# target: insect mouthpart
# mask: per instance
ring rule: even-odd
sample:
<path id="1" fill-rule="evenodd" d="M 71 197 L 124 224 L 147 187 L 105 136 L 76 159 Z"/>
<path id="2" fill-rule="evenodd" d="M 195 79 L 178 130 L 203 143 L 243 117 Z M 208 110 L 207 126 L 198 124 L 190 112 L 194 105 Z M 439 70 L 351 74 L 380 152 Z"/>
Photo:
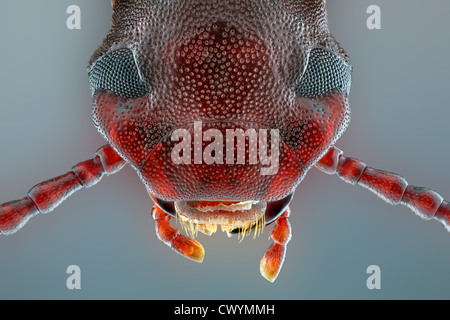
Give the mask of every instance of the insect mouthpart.
<path id="1" fill-rule="evenodd" d="M 241 230 L 237 233 L 243 238 L 249 231 L 254 230 L 254 237 L 262 230 L 265 225 L 265 215 L 267 204 L 265 201 L 241 201 L 219 200 L 217 201 L 175 201 L 175 209 L 177 214 L 177 218 L 188 234 L 195 236 L 199 231 L 209 235 L 216 232 L 220 224 L 221 231 L 225 231 L 230 236 L 235 229 Z"/>
<path id="2" fill-rule="evenodd" d="M 276 201 L 240 200 L 225 199 L 209 200 L 183 201 L 167 201 L 151 196 L 155 203 L 164 211 L 179 221 L 188 235 L 195 237 L 199 231 L 205 234 L 210 235 L 216 232 L 219 225 L 222 231 L 227 232 L 228 236 L 235 234 L 242 238 L 247 234 L 254 233 L 254 237 L 260 234 L 265 226 L 276 220 L 285 210 L 292 198 L 293 194 L 290 194 L 284 198 Z"/>

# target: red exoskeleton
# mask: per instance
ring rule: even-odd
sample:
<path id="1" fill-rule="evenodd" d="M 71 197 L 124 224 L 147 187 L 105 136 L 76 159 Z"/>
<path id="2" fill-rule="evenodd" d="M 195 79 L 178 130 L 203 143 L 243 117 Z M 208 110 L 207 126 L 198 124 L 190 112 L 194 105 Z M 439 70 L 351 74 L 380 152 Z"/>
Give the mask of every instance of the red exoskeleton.
<path id="1" fill-rule="evenodd" d="M 88 69 L 93 99 L 93 122 L 108 143 L 96 152 L 94 158 L 77 164 L 66 174 L 39 184 L 32 188 L 24 198 L 3 204 L 0 208 L 0 232 L 5 235 L 18 231 L 33 215 L 47 213 L 80 188 L 93 186 L 105 175 L 114 174 L 127 163 L 135 169 L 155 203 L 152 213 L 158 237 L 178 253 L 200 263 L 204 257 L 203 246 L 192 238 L 198 231 L 208 234 L 215 232 L 218 226 L 230 234 L 258 233 L 265 225 L 274 224 L 271 234 L 274 243 L 261 260 L 260 272 L 267 279 L 274 282 L 282 266 L 291 234 L 288 218 L 290 211 L 288 206 L 296 187 L 313 166 L 328 174 L 336 174 L 346 182 L 363 186 L 391 204 L 401 204 L 410 208 L 421 218 L 439 220 L 450 230 L 450 204 L 433 190 L 409 185 L 401 176 L 368 167 L 357 159 L 345 157 L 334 145 L 349 124 L 350 112 L 348 104 L 352 68 L 345 52 L 334 39 L 328 28 L 324 0 L 246 1 L 241 0 L 219 1 L 195 0 L 185 1 L 118 0 L 113 2 L 113 25 L 104 41 L 91 58 Z M 186 229 L 188 235 L 183 235 L 169 223 L 173 217 Z M 226 137 L 232 144 L 219 143 L 219 137 Z M 251 158 L 256 145 L 259 162 Z M 262 155 L 271 154 L 271 162 L 263 161 Z M 264 170 L 275 165 L 275 171 L 264 174 Z M 270 141 L 270 147 L 262 147 L 264 141 Z M 205 161 L 209 154 L 215 161 Z M 278 132 L 275 137 L 268 132 Z"/>

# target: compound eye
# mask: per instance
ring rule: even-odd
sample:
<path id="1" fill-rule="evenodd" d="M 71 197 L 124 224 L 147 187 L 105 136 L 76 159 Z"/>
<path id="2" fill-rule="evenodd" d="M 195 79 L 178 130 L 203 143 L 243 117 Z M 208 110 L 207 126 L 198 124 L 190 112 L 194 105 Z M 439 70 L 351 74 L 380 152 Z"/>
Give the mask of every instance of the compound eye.
<path id="1" fill-rule="evenodd" d="M 109 91 L 119 96 L 127 98 L 134 98 L 146 95 L 149 90 L 148 86 L 145 81 L 141 78 L 138 66 L 134 58 L 133 52 L 127 48 L 123 48 L 106 54 L 97 60 L 92 66 L 89 71 L 89 82 L 92 94 L 98 91 Z"/>
<path id="2" fill-rule="evenodd" d="M 310 98 L 335 91 L 340 91 L 349 94 L 351 85 L 351 66 L 342 59 L 334 54 L 324 49 L 318 48 L 311 50 L 306 69 L 299 83 L 296 88 L 296 94 L 303 97 Z"/>

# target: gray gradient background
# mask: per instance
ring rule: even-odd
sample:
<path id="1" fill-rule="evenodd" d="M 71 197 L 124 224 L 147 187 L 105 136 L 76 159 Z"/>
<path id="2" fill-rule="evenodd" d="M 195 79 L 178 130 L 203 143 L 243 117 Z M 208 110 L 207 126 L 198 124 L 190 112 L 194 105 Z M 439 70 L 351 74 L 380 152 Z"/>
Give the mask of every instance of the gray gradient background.
<path id="1" fill-rule="evenodd" d="M 336 177 L 325 175 L 313 168 L 299 188 L 291 205 L 293 236 L 282 272 L 273 285 L 259 275 L 259 261 L 269 245 L 269 228 L 258 239 L 247 238 L 240 244 L 236 238 L 229 239 L 221 232 L 212 237 L 200 235 L 198 240 L 205 246 L 206 256 L 202 264 L 193 263 L 174 253 L 157 239 L 150 213 L 152 202 L 134 171 L 128 166 L 118 174 L 106 178 L 94 188 L 78 192 L 50 214 L 33 218 L 24 228 L 14 235 L 0 238 L 0 299 L 41 299 L 318 299 L 450 299 L 450 236 L 438 222 L 423 222 L 406 208 L 390 206 L 362 188 L 348 185 Z M 449 144 L 450 130 L 449 74 L 450 70 L 448 24 L 449 0 L 424 1 L 400 0 L 392 1 L 337 0 L 328 2 L 330 28 L 351 57 L 355 69 L 351 96 L 352 120 L 349 128 L 337 144 L 347 155 L 359 158 L 373 167 L 403 174 L 411 184 L 431 187 L 450 200 Z M 0 202 L 20 198 L 36 183 L 66 172 L 73 164 L 92 157 L 94 151 L 105 142 L 90 123 L 91 101 L 85 68 L 91 54 L 109 29 L 111 9 L 108 0 L 48 0 L 45 6 L 39 1 L 4 1 L 0 13 L 0 150 Z M 365 26 L 367 6 L 378 3 L 382 9 L 382 30 L 370 31 Z M 82 12 L 82 31 L 69 31 L 66 27 L 66 8 L 71 4 L 80 5 Z M 66 287 L 66 267 L 72 264 L 80 265 L 82 273 L 82 290 L 69 291 Z M 366 268 L 373 264 L 380 265 L 382 273 L 382 289 L 371 291 L 366 288 Z"/>

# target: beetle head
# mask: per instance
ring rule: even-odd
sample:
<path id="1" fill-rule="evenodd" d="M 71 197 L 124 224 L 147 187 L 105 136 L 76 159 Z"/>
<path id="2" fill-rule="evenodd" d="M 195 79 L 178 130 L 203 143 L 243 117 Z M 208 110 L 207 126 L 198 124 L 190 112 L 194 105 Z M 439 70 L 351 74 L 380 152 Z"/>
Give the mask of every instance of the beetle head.
<path id="1" fill-rule="evenodd" d="M 339 137 L 346 128 L 350 113 L 347 101 L 350 88 L 351 67 L 345 54 L 328 30 L 324 0 L 277 0 L 243 1 L 178 0 L 162 1 L 139 0 L 131 1 L 113 1 L 112 28 L 99 48 L 93 55 L 88 68 L 92 92 L 94 97 L 93 120 L 98 129 L 119 154 L 136 169 L 151 195 L 167 205 L 176 201 L 178 207 L 191 200 L 189 210 L 198 210 L 192 202 L 209 200 L 236 203 L 246 200 L 245 205 L 287 200 L 307 172 Z M 244 134 L 240 143 L 238 134 Z"/>

